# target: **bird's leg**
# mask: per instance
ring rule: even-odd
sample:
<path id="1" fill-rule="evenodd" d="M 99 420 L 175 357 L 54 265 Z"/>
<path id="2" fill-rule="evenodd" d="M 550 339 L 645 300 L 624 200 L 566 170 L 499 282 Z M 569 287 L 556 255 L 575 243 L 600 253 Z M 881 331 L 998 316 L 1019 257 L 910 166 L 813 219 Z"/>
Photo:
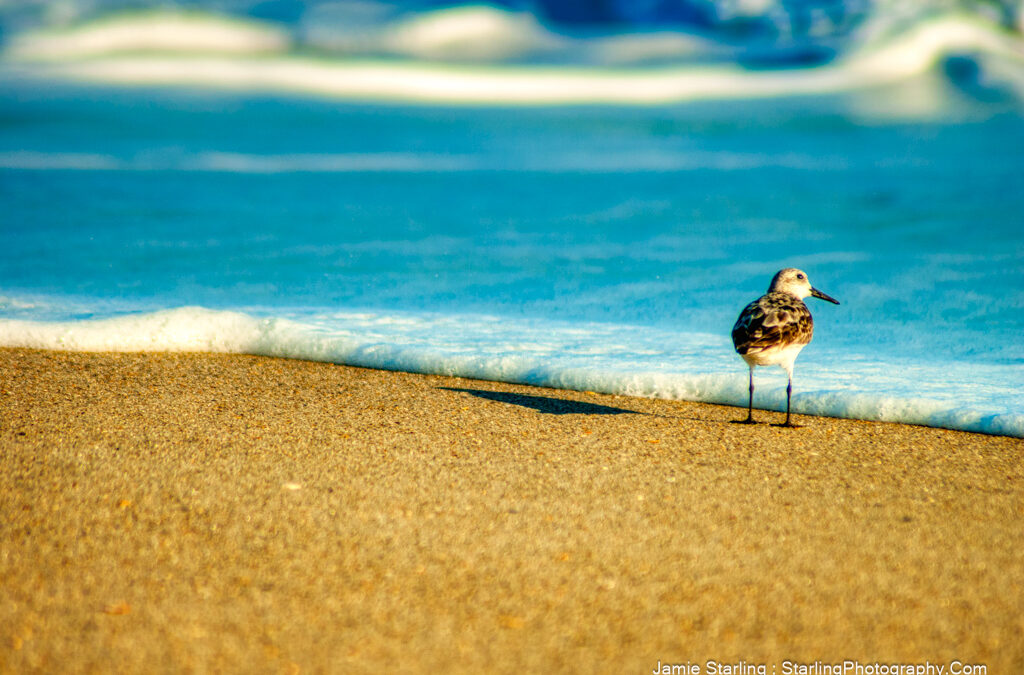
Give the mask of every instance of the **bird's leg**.
<path id="1" fill-rule="evenodd" d="M 787 428 L 799 428 L 801 425 L 792 424 L 790 410 L 791 405 L 792 383 L 792 374 L 789 373 L 787 388 L 787 405 L 785 422 L 776 426 Z"/>
<path id="2" fill-rule="evenodd" d="M 787 404 L 786 419 L 783 426 L 791 426 L 790 416 L 791 396 L 792 390 L 792 386 L 791 375 L 788 380 L 787 387 Z"/>
<path id="3" fill-rule="evenodd" d="M 753 372 L 753 368 L 749 368 L 749 381 L 748 412 L 747 423 L 753 423 L 754 421 L 752 417 L 752 402 L 754 390 Z"/>
<path id="4" fill-rule="evenodd" d="M 747 424 L 756 424 L 756 422 L 752 416 L 752 402 L 754 390 L 753 371 L 753 367 L 750 367 L 749 372 L 749 383 L 748 414 L 747 419 L 736 421 L 736 423 Z"/>

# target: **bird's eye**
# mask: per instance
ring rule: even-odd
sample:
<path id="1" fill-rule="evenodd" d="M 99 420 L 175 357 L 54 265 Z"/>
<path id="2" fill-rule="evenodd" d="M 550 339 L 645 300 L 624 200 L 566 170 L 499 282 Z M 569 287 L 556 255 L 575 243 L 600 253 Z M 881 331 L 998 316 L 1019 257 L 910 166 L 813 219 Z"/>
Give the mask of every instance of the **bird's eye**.
<path id="1" fill-rule="evenodd" d="M 800 280 L 802 280 L 804 279 L 804 275 L 802 274 L 798 274 L 796 278 Z"/>

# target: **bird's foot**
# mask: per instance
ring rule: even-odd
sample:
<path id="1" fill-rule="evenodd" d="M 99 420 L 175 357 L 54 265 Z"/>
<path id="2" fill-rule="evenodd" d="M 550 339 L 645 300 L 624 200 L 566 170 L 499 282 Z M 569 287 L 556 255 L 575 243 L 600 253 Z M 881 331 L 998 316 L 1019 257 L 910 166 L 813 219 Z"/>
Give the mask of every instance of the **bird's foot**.
<path id="1" fill-rule="evenodd" d="M 778 428 L 787 428 L 796 429 L 803 428 L 803 425 L 795 424 L 787 420 L 787 421 L 782 423 L 776 424 L 771 425 Z"/>
<path id="2" fill-rule="evenodd" d="M 737 424 L 742 424 L 755 425 L 759 423 L 751 417 L 741 420 L 734 420 L 730 422 Z"/>

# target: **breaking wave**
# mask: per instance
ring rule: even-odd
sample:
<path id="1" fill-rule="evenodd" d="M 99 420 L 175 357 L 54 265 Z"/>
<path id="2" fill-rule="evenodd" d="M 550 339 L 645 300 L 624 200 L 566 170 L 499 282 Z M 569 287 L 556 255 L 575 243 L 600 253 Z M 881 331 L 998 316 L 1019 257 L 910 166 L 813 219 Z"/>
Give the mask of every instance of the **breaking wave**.
<path id="1" fill-rule="evenodd" d="M 201 15 L 157 12 L 119 16 L 59 31 L 50 29 L 16 35 L 4 53 L 4 66 L 24 75 L 123 85 L 206 87 L 295 93 L 341 99 L 468 104 L 663 104 L 686 101 L 748 99 L 845 93 L 887 87 L 930 74 L 963 78 L 1024 97 L 1024 47 L 1019 35 L 970 15 L 950 14 L 919 21 L 896 33 L 883 32 L 861 43 L 854 43 L 824 64 L 795 68 L 749 68 L 744 66 L 740 49 L 687 33 L 620 34 L 578 38 L 557 34 L 540 25 L 532 15 L 482 7 L 460 7 L 375 23 L 372 27 L 321 35 L 310 29 L 300 36 L 278 25 Z M 944 68 L 950 59 L 969 59 L 971 68 Z"/>

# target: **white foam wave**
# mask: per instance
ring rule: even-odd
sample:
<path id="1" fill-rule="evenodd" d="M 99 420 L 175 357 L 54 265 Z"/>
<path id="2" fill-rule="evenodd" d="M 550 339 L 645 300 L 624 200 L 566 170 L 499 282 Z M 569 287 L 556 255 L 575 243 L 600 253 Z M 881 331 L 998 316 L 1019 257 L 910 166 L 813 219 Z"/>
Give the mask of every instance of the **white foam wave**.
<path id="1" fill-rule="evenodd" d="M 461 62 L 495 62 L 526 59 L 561 52 L 571 47 L 574 42 L 543 27 L 533 14 L 502 9 L 488 5 L 467 5 L 423 11 L 408 11 L 394 5 L 360 0 L 356 2 L 330 3 L 309 7 L 301 19 L 299 29 L 305 46 L 339 55 L 382 56 Z"/>
<path id="2" fill-rule="evenodd" d="M 46 29 L 15 36 L 5 55 L 17 60 L 67 61 L 125 52 L 158 52 L 244 54 L 258 54 L 287 51 L 291 42 L 285 33 L 269 25 L 199 13 L 154 11 L 120 15 L 65 29 Z"/>
<path id="3" fill-rule="evenodd" d="M 902 79 L 919 74 L 931 68 L 944 56 L 955 54 L 984 54 L 1008 59 L 1019 64 L 1024 60 L 1024 45 L 1019 38 L 975 17 L 958 14 L 951 14 L 915 25 L 905 32 L 880 43 L 870 43 L 849 58 L 856 71 L 868 79 L 883 77 Z"/>
<path id="4" fill-rule="evenodd" d="M 723 337 L 693 333 L 669 333 L 656 329 L 609 325 L 519 321 L 511 333 L 508 321 L 498 317 L 474 316 L 387 315 L 368 313 L 335 313 L 301 318 L 260 318 L 236 312 L 189 307 L 99 320 L 67 322 L 0 320 L 0 346 L 89 351 L 178 351 L 242 353 L 329 362 L 372 368 L 448 375 L 566 389 L 746 406 L 746 372 Z M 964 367 L 962 372 L 945 372 L 941 382 L 927 380 L 934 368 L 901 365 L 899 377 L 889 377 L 885 364 L 872 363 L 867 359 L 832 359 L 830 368 L 802 364 L 793 406 L 800 413 L 907 423 L 1024 437 L 1024 418 L 1018 399 L 991 398 L 988 407 L 967 406 L 957 397 L 971 390 L 971 382 L 986 375 L 976 364 Z M 784 379 L 759 374 L 758 405 L 781 411 L 785 403 Z M 959 393 L 943 396 L 949 381 L 959 381 Z M 872 378 L 877 371 L 882 386 L 872 391 Z M 828 363 L 827 354 L 819 354 L 818 361 Z"/>
<path id="5" fill-rule="evenodd" d="M 421 14 L 401 21 L 388 29 L 381 39 L 381 46 L 389 52 L 422 59 L 472 61 L 496 61 L 549 51 L 561 47 L 564 40 L 543 28 L 532 14 L 521 12 L 511 12 L 485 6 L 463 6 Z"/>
<path id="6" fill-rule="evenodd" d="M 813 68 L 753 72 L 727 63 L 658 68 L 606 68 L 590 65 L 563 67 L 509 64 L 464 66 L 415 61 L 326 60 L 288 54 L 256 58 L 218 53 L 196 44 L 181 54 L 126 53 L 106 49 L 120 43 L 111 39 L 96 48 L 82 46 L 65 52 L 40 38 L 16 40 L 6 61 L 21 63 L 31 74 L 128 85 L 202 86 L 240 90 L 272 90 L 347 99 L 426 102 L 456 104 L 662 104 L 682 101 L 746 99 L 837 93 L 895 85 L 927 73 L 948 54 L 981 54 L 993 77 L 1021 71 L 1024 54 L 1019 38 L 974 18 L 954 14 L 916 25 L 899 36 L 867 45 L 828 64 Z M 243 46 L 275 50 L 281 36 L 242 39 Z M 443 31 L 432 23 L 440 45 L 463 33 Z M 1019 76 L 1004 83 L 1014 87 L 1022 84 Z M 422 37 L 409 43 L 423 45 L 430 41 Z M 469 23 L 479 27 L 479 14 Z M 79 58 L 83 50 L 94 58 Z"/>

